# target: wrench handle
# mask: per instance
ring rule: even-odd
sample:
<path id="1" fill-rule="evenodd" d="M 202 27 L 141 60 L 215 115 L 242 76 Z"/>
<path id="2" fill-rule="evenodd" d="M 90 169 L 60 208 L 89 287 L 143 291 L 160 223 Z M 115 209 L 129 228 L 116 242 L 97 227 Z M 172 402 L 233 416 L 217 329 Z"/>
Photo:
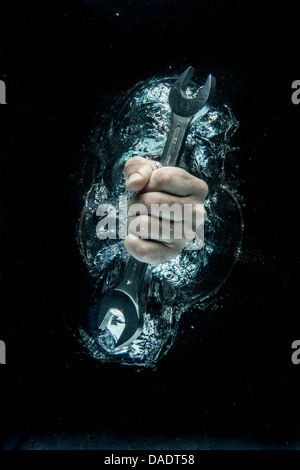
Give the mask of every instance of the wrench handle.
<path id="1" fill-rule="evenodd" d="M 184 143 L 188 127 L 193 117 L 184 117 L 180 116 L 173 112 L 172 111 L 171 120 L 171 125 L 167 140 L 164 149 L 160 162 L 162 166 L 178 166 L 181 154 L 182 147 Z"/>
<path id="2" fill-rule="evenodd" d="M 148 264 L 139 261 L 134 258 L 131 255 L 128 261 L 121 281 L 118 285 L 117 288 L 128 293 L 134 300 L 137 304 L 139 293 L 140 287 L 144 279 Z"/>
<path id="3" fill-rule="evenodd" d="M 171 119 L 171 126 L 160 162 L 162 166 L 178 166 L 181 154 L 182 147 L 184 143 L 188 127 L 192 117 L 182 117 L 172 112 Z M 140 287 L 143 281 L 148 265 L 149 264 L 141 262 L 131 257 L 130 257 L 121 282 L 118 287 L 130 294 L 134 299 L 137 302 Z"/>

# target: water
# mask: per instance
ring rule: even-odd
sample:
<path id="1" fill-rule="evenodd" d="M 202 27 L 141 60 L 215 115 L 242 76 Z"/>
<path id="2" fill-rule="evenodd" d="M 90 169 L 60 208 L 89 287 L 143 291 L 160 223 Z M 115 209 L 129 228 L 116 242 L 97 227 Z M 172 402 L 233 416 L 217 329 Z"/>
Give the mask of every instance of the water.
<path id="1" fill-rule="evenodd" d="M 204 232 L 204 247 L 199 250 L 184 250 L 172 260 L 156 266 L 148 266 L 140 301 L 145 308 L 143 333 L 130 345 L 114 352 L 106 352 L 98 345 L 96 323 L 97 305 L 102 296 L 119 283 L 128 258 L 122 238 L 99 240 L 96 233 L 97 221 L 96 211 L 99 204 L 108 203 L 117 208 L 120 196 L 125 194 L 124 164 L 130 157 L 139 156 L 159 160 L 167 138 L 171 118 L 168 100 L 169 89 L 174 82 L 174 77 L 165 77 L 139 83 L 118 101 L 109 118 L 93 130 L 93 138 L 88 151 L 94 154 L 93 183 L 87 192 L 78 230 L 78 240 L 83 259 L 92 278 L 94 292 L 87 325 L 82 321 L 78 327 L 78 337 L 93 357 L 104 362 L 117 362 L 142 367 L 155 366 L 158 360 L 169 351 L 176 337 L 179 320 L 184 312 L 212 297 L 228 276 L 240 251 L 242 224 L 239 202 L 238 183 L 235 178 L 235 150 L 229 142 L 239 125 L 231 109 L 225 104 L 212 107 L 206 115 L 194 117 L 187 137 L 181 160 L 180 166 L 193 175 L 205 180 L 209 187 L 209 194 L 205 202 L 207 213 Z M 192 85 L 186 92 L 191 95 L 198 90 Z"/>

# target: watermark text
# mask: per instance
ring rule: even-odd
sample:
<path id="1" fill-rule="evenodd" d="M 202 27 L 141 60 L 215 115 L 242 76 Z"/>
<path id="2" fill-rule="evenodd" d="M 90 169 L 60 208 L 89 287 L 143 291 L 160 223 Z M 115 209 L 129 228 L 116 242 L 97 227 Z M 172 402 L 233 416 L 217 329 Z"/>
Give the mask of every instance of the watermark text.
<path id="1" fill-rule="evenodd" d="M 293 104 L 298 105 L 300 102 L 300 80 L 296 80 L 292 83 L 291 87 L 293 91 L 291 96 L 291 100 Z"/>
<path id="2" fill-rule="evenodd" d="M 0 340 L 0 364 L 6 364 L 6 346 L 4 341 Z"/>
<path id="3" fill-rule="evenodd" d="M 193 241 L 193 245 L 185 247 L 188 249 L 202 249 L 204 242 L 204 223 L 205 215 L 204 204 L 185 204 L 173 203 L 171 206 L 165 203 L 159 204 L 151 204 L 149 208 L 141 203 L 131 205 L 128 210 L 127 201 L 127 195 L 119 196 L 118 207 L 116 207 L 112 204 L 101 204 L 97 207 L 96 214 L 100 219 L 96 226 L 96 234 L 98 238 L 102 240 L 111 239 L 125 239 L 130 232 L 141 238 L 156 240 L 182 240 Z"/>
<path id="4" fill-rule="evenodd" d="M 4 81 L 2 80 L 0 80 L 0 104 L 6 104 L 6 85 Z"/>
<path id="5" fill-rule="evenodd" d="M 300 340 L 294 340 L 291 346 L 291 347 L 294 351 L 291 356 L 291 360 L 294 365 L 296 365 L 300 364 Z"/>

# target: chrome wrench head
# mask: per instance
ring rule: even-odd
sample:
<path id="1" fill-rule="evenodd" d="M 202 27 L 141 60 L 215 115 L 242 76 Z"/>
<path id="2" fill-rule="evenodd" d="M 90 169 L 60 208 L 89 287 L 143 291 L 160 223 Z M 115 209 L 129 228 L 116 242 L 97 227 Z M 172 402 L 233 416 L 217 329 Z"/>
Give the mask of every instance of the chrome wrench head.
<path id="1" fill-rule="evenodd" d="M 139 306 L 134 298 L 127 292 L 117 287 L 106 294 L 101 302 L 99 314 L 99 318 L 101 318 L 101 323 L 99 326 L 100 331 L 96 339 L 99 345 L 108 352 L 111 353 L 129 344 L 138 337 L 142 330 L 142 324 L 139 310 Z"/>
<path id="2" fill-rule="evenodd" d="M 176 81 L 172 87 L 169 94 L 169 103 L 173 112 L 178 115 L 184 117 L 193 117 L 205 107 L 207 107 L 213 97 L 215 88 L 215 79 L 210 73 L 205 83 L 201 88 L 195 98 L 188 98 L 186 94 L 187 86 L 193 75 L 195 70 L 193 67 L 188 67 L 180 76 Z"/>

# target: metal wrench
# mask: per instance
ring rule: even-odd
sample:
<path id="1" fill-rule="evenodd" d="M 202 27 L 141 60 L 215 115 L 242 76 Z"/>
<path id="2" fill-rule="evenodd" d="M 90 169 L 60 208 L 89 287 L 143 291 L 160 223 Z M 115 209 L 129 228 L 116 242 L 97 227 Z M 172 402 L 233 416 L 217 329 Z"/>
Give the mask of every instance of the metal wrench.
<path id="1" fill-rule="evenodd" d="M 143 312 L 139 304 L 139 294 L 148 265 L 135 259 L 131 256 L 128 262 L 122 279 L 116 288 L 108 292 L 101 301 L 98 314 L 98 323 L 99 333 L 96 338 L 97 342 L 108 352 L 116 352 L 121 348 L 127 346 L 139 336 L 143 327 Z M 169 93 L 169 104 L 172 111 L 171 118 L 171 126 L 160 162 L 162 166 L 177 166 L 180 160 L 181 152 L 186 136 L 189 124 L 195 115 L 200 112 L 203 114 L 207 111 L 215 89 L 215 78 L 210 74 L 195 98 L 188 98 L 186 94 L 187 85 L 194 72 L 194 68 L 190 67 L 176 80 Z"/>

